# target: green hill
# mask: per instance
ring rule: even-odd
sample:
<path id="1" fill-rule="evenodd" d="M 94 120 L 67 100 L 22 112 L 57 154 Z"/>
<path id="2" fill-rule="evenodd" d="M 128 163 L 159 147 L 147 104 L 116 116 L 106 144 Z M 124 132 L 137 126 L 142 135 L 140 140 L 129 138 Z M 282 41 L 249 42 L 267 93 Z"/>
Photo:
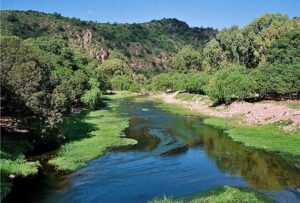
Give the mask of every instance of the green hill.
<path id="1" fill-rule="evenodd" d="M 102 54 L 115 49 L 120 50 L 123 54 L 129 58 L 129 62 L 132 68 L 167 68 L 169 63 L 169 59 L 185 45 L 192 45 L 198 49 L 202 49 L 205 43 L 207 43 L 210 39 L 216 35 L 217 31 L 212 28 L 191 28 L 184 22 L 174 19 L 169 19 L 155 20 L 145 23 L 124 24 L 110 23 L 100 23 L 89 21 L 83 21 L 76 18 L 70 18 L 64 17 L 57 13 L 49 14 L 33 11 L 1 11 L 1 31 L 2 35 L 13 35 L 18 36 L 24 39 L 44 36 L 57 38 L 67 40 L 70 44 L 81 47 L 93 57 L 100 59 Z"/>

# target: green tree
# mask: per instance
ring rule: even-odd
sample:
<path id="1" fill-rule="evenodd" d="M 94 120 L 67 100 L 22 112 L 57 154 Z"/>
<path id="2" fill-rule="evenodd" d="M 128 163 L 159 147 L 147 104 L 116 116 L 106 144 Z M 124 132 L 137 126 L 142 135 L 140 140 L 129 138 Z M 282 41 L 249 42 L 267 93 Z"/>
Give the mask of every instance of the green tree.
<path id="1" fill-rule="evenodd" d="M 111 80 L 112 89 L 115 90 L 129 90 L 132 84 L 133 84 L 133 80 L 130 76 L 126 75 L 117 75 L 112 78 L 111 78 L 110 82 Z"/>
<path id="2" fill-rule="evenodd" d="M 0 56 L 1 60 L 1 96 L 5 99 L 1 102 L 4 108 L 4 112 L 8 113 L 13 116 L 17 114 L 23 118 L 23 120 L 31 120 L 32 124 L 27 128 L 30 128 L 36 132 L 45 132 L 40 134 L 39 134 L 42 138 L 45 133 L 49 133 L 57 129 L 58 124 L 62 122 L 62 112 L 51 103 L 53 95 L 53 87 L 50 81 L 50 71 L 52 68 L 51 60 L 40 50 L 23 42 L 22 40 L 16 37 L 1 37 L 1 52 Z"/>
<path id="3" fill-rule="evenodd" d="M 255 93 L 256 83 L 248 73 L 247 75 L 247 71 L 246 67 L 233 65 L 225 69 L 222 69 L 216 72 L 210 81 L 207 88 L 208 94 L 211 98 L 216 99 L 214 100 L 218 103 L 226 102 L 225 103 L 229 102 L 233 99 L 244 99 L 250 96 Z"/>
<path id="4" fill-rule="evenodd" d="M 257 86 L 256 91 L 263 97 L 269 94 L 273 94 L 277 97 L 279 94 L 283 94 L 298 93 L 299 95 L 300 89 L 300 64 L 273 65 L 265 65 L 256 69 L 252 74 L 254 79 L 256 80 Z"/>
<path id="5" fill-rule="evenodd" d="M 267 55 L 267 61 L 271 63 L 278 64 L 291 64 L 295 63 L 300 62 L 300 30 L 298 29 L 290 32 L 282 36 L 278 39 L 274 41 L 271 45 Z"/>
<path id="6" fill-rule="evenodd" d="M 204 72 L 199 72 L 201 73 L 197 73 L 189 74 L 187 77 L 186 90 L 189 92 L 193 92 L 197 93 L 206 94 L 206 86 L 208 85 L 211 75 L 208 74 Z"/>
<path id="7" fill-rule="evenodd" d="M 185 46 L 174 56 L 171 62 L 171 66 L 180 72 L 186 73 L 192 70 L 196 71 L 202 69 L 202 56 L 200 53 L 200 51 L 198 51 L 191 46 Z"/>
<path id="8" fill-rule="evenodd" d="M 131 70 L 127 63 L 124 61 L 120 59 L 109 59 L 105 61 L 100 65 L 99 70 L 103 73 L 110 76 L 123 75 L 132 75 Z"/>
<path id="9" fill-rule="evenodd" d="M 94 78 L 90 78 L 89 81 L 89 83 L 90 89 L 86 91 L 85 92 L 81 98 L 82 103 L 89 107 L 89 108 L 93 108 L 93 109 L 97 107 L 101 101 L 101 90 L 99 88 L 100 84 L 98 80 Z"/>

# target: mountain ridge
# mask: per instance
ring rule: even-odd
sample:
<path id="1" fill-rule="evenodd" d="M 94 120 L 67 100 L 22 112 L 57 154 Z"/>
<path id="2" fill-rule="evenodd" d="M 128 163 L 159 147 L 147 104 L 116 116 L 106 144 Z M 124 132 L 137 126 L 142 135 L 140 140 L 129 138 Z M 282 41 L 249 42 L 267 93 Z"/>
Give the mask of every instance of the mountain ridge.
<path id="1" fill-rule="evenodd" d="M 168 69 L 170 58 L 184 46 L 191 45 L 197 49 L 201 50 L 208 41 L 217 34 L 217 30 L 211 28 L 195 27 L 191 27 L 186 23 L 174 18 L 165 18 L 142 23 L 102 23 L 90 21 L 85 21 L 75 18 L 65 17 L 57 13 L 49 14 L 36 11 L 21 11 L 1 10 L 1 31 L 2 35 L 15 35 L 24 39 L 40 37 L 47 37 L 63 39 L 76 46 L 83 48 L 93 57 L 99 59 L 104 52 L 108 52 L 117 49 L 129 58 L 129 64 L 134 68 L 145 68 L 149 69 L 153 68 Z"/>

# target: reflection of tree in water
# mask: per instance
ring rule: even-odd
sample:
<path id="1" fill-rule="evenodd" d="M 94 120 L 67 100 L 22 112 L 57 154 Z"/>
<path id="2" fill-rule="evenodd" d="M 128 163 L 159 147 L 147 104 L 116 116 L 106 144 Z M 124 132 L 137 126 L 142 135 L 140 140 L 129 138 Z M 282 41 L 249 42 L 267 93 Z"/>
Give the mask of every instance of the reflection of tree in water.
<path id="1" fill-rule="evenodd" d="M 208 127 L 204 127 L 196 130 L 202 135 L 204 147 L 209 157 L 213 158 L 220 170 L 224 171 L 233 175 L 235 174 L 239 174 L 245 178 L 249 184 L 261 189 L 269 189 L 278 190 L 284 187 L 300 186 L 300 171 L 295 166 L 295 162 L 291 160 L 280 158 L 277 156 L 258 150 L 248 148 L 239 143 L 233 141 L 219 131 Z"/>

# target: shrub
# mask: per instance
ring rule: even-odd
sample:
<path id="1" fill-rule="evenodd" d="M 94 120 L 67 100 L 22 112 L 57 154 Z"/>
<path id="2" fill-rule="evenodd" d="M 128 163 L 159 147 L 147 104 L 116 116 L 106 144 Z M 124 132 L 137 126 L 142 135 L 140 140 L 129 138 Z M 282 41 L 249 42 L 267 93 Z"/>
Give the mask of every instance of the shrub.
<path id="1" fill-rule="evenodd" d="M 244 99 L 252 95 L 254 92 L 256 85 L 255 81 L 250 76 L 247 72 L 246 67 L 233 65 L 231 67 L 217 71 L 211 80 L 210 79 L 207 89 L 209 97 L 210 95 L 217 103 L 223 102 L 227 103 L 233 99 Z"/>
<path id="2" fill-rule="evenodd" d="M 119 75 L 114 77 L 109 81 L 111 81 L 112 89 L 115 90 L 129 90 L 129 89 L 133 83 L 133 79 L 130 76 L 126 75 Z"/>

